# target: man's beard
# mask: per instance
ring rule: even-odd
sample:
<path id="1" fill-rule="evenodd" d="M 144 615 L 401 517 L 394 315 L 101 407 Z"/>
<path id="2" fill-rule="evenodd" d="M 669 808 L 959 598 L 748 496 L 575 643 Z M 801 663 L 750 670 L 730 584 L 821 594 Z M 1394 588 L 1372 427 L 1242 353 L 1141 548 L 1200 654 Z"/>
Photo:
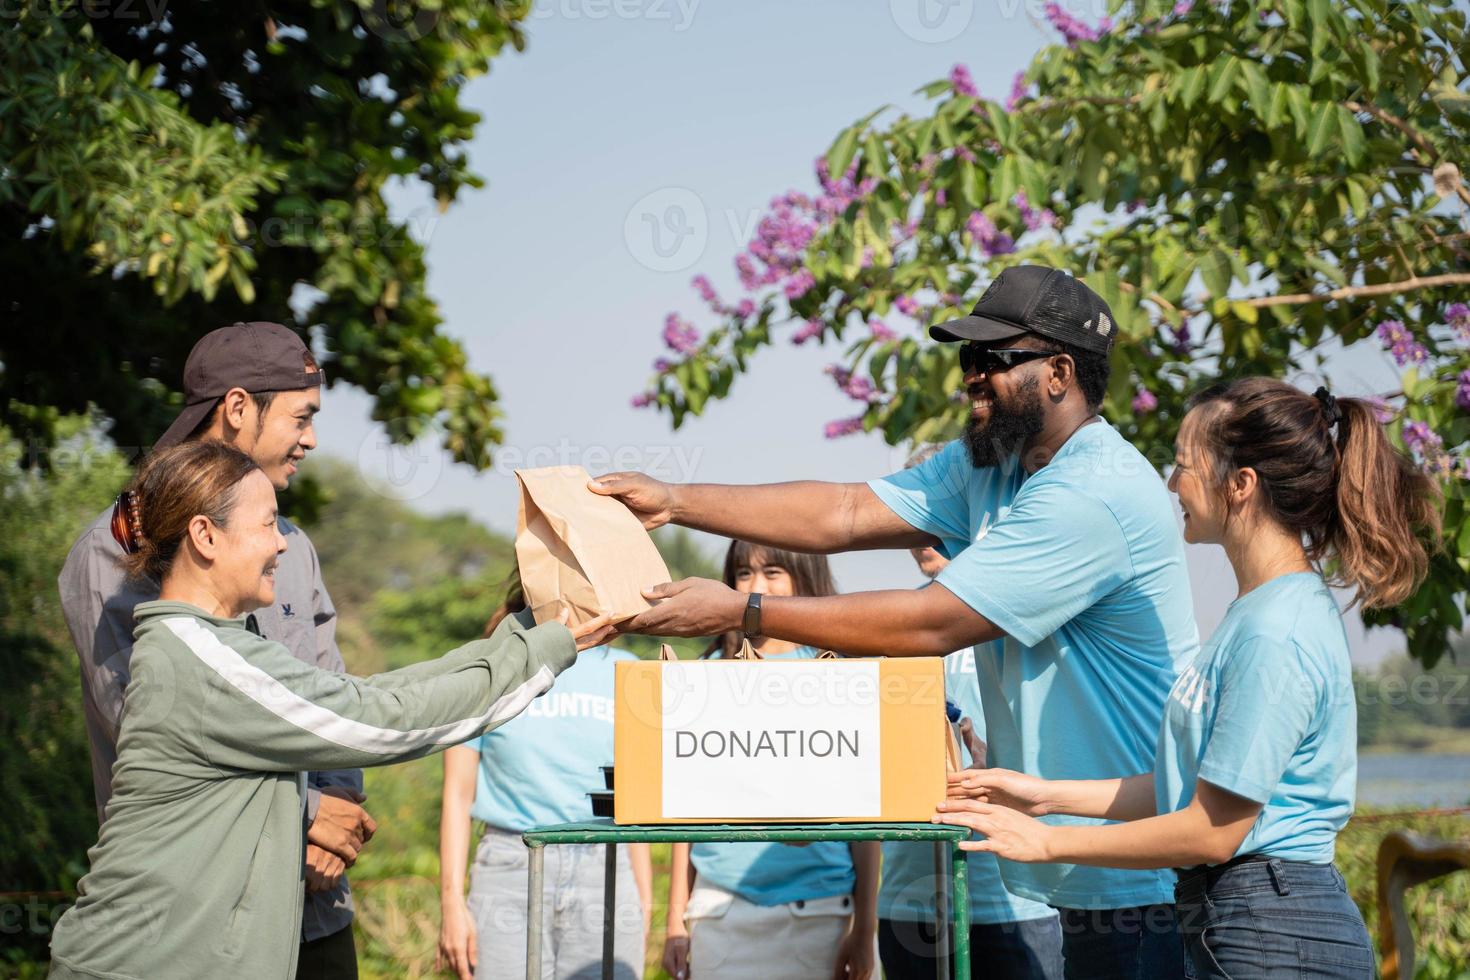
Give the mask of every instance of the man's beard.
<path id="1" fill-rule="evenodd" d="M 972 465 L 977 468 L 993 466 L 1018 453 L 1029 439 L 1041 432 L 1044 422 L 1044 413 L 1036 377 L 1031 375 L 1022 383 L 1016 393 L 1012 405 L 1003 405 L 992 389 L 991 408 L 988 421 L 982 422 L 971 416 L 967 424 L 965 439 Z"/>

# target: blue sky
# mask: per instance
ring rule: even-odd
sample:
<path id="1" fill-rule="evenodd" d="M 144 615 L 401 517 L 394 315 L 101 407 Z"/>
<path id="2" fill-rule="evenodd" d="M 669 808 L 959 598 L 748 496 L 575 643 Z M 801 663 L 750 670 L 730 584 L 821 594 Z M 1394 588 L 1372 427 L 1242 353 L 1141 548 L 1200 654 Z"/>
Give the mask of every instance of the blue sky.
<path id="1" fill-rule="evenodd" d="M 369 418 L 369 399 L 345 388 L 332 388 L 319 423 L 322 451 L 346 458 L 423 511 L 466 510 L 496 529 L 514 532 L 517 498 L 513 467 L 581 462 L 591 471 L 638 467 L 671 479 L 725 482 L 869 478 L 901 466 L 902 454 L 872 435 L 825 440 L 823 423 L 853 413 L 853 406 L 821 372 L 842 350 L 781 346 L 758 355 L 754 374 L 737 383 L 735 394 L 674 433 L 666 417 L 628 404 L 650 375 L 664 314 L 676 309 L 709 326 L 688 280 L 703 271 L 725 298 L 737 296 L 732 261 L 770 198 L 790 188 L 813 189 L 812 164 L 839 129 L 881 105 L 921 106 L 913 91 L 964 61 L 983 94 L 1005 97 L 1014 74 L 1055 34 L 1040 16 L 1041 3 L 1024 0 L 787 0 L 539 0 L 527 25 L 528 50 L 505 55 L 467 89 L 462 100 L 484 116 L 469 156 L 488 183 L 441 215 L 415 187 L 395 191 L 391 204 L 428 248 L 429 282 L 452 335 L 464 341 L 474 367 L 494 377 L 505 412 L 506 447 L 490 472 L 452 465 L 431 440 L 396 451 Z M 834 557 L 839 584 L 846 591 L 916 584 L 917 578 L 906 553 L 877 553 Z M 1191 548 L 1191 574 L 1202 631 L 1208 635 L 1235 591 L 1220 549 Z M 1344 393 L 1392 387 L 1393 376 L 1376 354 L 1349 355 Z M 1367 640 L 1354 628 L 1355 656 L 1372 660 L 1398 643 L 1383 630 Z M 1067 9 L 1090 23 L 1105 14 L 1104 0 L 1075 0 Z"/>

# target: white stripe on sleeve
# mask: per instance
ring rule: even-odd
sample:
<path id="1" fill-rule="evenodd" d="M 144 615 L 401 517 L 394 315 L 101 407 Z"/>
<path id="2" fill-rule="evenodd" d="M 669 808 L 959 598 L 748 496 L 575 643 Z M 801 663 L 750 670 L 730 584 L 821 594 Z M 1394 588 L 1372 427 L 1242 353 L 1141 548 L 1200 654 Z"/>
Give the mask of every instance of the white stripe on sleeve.
<path id="1" fill-rule="evenodd" d="M 196 620 L 188 617 L 172 617 L 161 620 L 192 652 L 234 688 L 281 719 L 316 736 L 354 750 L 385 755 L 396 755 L 429 745 L 459 744 L 489 726 L 514 718 L 538 696 L 551 688 L 556 676 L 544 665 L 533 676 L 495 701 L 485 713 L 425 729 L 404 731 L 376 726 L 342 716 L 328 708 L 304 698 L 244 658 Z"/>

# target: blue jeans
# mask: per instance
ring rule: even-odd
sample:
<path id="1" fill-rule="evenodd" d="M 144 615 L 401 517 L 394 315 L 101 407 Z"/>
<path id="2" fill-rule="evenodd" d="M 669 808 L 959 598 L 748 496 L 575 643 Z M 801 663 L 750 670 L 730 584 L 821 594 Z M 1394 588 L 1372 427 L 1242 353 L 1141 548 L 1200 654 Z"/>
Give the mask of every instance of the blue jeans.
<path id="1" fill-rule="evenodd" d="M 1176 886 L 1177 909 L 1187 948 L 1198 980 L 1251 980 L 1286 976 L 1332 980 L 1371 980 L 1377 968 L 1370 939 L 1360 912 L 1349 897 L 1342 875 L 1330 864 L 1316 864 L 1271 858 L 1183 871 Z"/>
<path id="2" fill-rule="evenodd" d="M 1048 916 L 1039 919 L 989 924 L 972 924 L 970 929 L 971 974 L 997 980 L 1061 980 L 1061 938 L 1056 917 Z M 878 925 L 879 954 L 886 980 L 936 980 L 936 932 L 934 923 L 880 919 Z M 953 960 L 949 969 L 953 976 Z"/>
<path id="3" fill-rule="evenodd" d="M 1157 904 L 1148 906 L 1108 909 L 1059 909 L 1066 980 L 1158 980 L 1187 976 L 1186 958 L 1173 905 Z"/>

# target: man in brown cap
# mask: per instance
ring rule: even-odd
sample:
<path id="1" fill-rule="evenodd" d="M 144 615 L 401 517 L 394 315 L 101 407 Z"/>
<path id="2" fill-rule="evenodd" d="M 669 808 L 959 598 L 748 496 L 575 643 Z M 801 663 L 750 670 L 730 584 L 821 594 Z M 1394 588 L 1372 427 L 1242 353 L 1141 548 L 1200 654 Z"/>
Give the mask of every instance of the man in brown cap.
<path id="1" fill-rule="evenodd" d="M 313 419 L 319 409 L 322 375 L 308 347 L 296 333 L 278 323 L 239 323 L 209 332 L 191 351 L 184 369 L 185 409 L 154 446 L 164 448 L 187 440 L 214 439 L 235 445 L 252 457 L 279 491 L 285 489 L 303 457 L 316 446 Z M 133 607 L 158 595 L 157 583 L 126 579 L 120 563 L 122 548 L 111 532 L 111 507 L 83 532 L 69 553 L 59 581 L 63 609 L 79 659 L 99 821 L 105 820 L 133 639 Z M 353 907 L 345 871 L 376 827 L 364 808 L 361 770 L 309 773 L 305 819 L 307 839 L 305 876 L 306 890 L 298 978 L 356 978 L 357 970 L 351 927 Z M 303 530 L 280 517 L 280 531 L 290 542 L 276 569 L 276 603 L 253 614 L 263 635 L 286 645 L 300 660 L 334 671 L 346 669 L 335 642 L 335 611 L 322 581 L 317 554 Z"/>

